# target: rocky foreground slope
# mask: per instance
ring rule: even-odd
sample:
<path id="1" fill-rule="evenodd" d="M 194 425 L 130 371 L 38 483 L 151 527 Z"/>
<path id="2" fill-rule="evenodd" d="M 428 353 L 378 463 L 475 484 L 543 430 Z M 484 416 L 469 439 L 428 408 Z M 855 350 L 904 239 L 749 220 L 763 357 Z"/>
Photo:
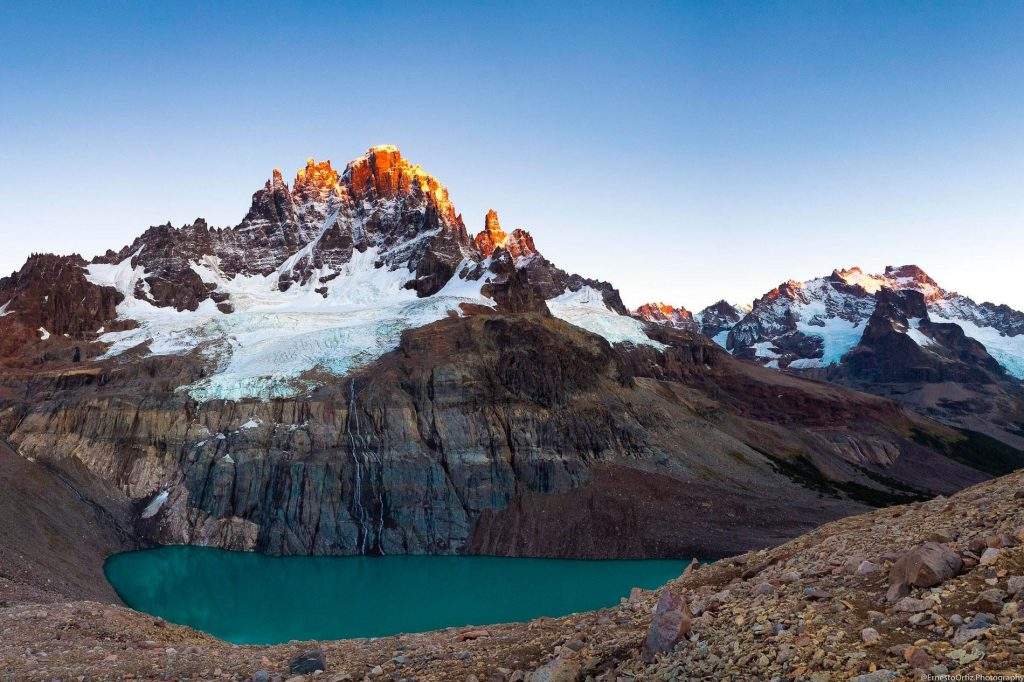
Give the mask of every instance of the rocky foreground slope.
<path id="1" fill-rule="evenodd" d="M 1024 672 L 1024 473 L 1019 472 L 968 488 L 955 495 L 879 510 L 833 522 L 783 545 L 695 567 L 657 592 L 634 591 L 614 607 L 594 612 L 514 624 L 464 628 L 367 640 L 295 643 L 268 647 L 230 645 L 194 631 L 100 600 L 61 574 L 67 567 L 33 568 L 31 579 L 16 570 L 21 559 L 2 554 L 4 575 L 0 580 L 0 669 L 8 679 L 112 679 L 539 680 L 724 679 L 747 680 L 856 680 L 868 682 L 946 674 L 1007 674 Z M 55 587 L 41 590 L 37 584 L 49 580 Z"/>

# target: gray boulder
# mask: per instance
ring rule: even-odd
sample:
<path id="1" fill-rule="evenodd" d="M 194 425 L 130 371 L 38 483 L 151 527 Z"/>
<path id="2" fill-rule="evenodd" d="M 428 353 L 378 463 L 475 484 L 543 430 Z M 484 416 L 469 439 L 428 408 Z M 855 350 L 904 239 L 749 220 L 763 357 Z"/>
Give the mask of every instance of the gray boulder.
<path id="1" fill-rule="evenodd" d="M 908 593 L 910 587 L 930 587 L 938 585 L 959 574 L 963 567 L 962 559 L 947 546 L 936 542 L 927 542 L 906 553 L 895 562 L 890 570 L 889 582 L 890 586 L 887 598 L 890 602 L 896 601 Z"/>
<path id="2" fill-rule="evenodd" d="M 643 649 L 643 658 L 646 663 L 653 663 L 658 654 L 670 651 L 692 631 L 692 615 L 684 596 L 674 594 L 668 589 L 664 589 L 656 606 L 646 640 Z"/>

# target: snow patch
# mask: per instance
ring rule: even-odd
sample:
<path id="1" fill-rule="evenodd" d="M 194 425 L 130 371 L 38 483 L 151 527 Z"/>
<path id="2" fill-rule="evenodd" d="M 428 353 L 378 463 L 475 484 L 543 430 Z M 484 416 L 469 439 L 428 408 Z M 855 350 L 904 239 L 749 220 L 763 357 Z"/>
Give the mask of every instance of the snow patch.
<path id="1" fill-rule="evenodd" d="M 908 318 L 908 328 L 905 333 L 922 348 L 932 345 L 937 345 L 935 340 L 923 333 L 920 329 L 921 318 Z"/>
<path id="2" fill-rule="evenodd" d="M 565 291 L 560 295 L 547 300 L 547 304 L 552 315 L 581 328 L 603 337 L 611 343 L 631 343 L 635 345 L 648 345 L 663 351 L 667 346 L 649 338 L 644 331 L 642 323 L 634 318 L 617 313 L 605 304 L 601 292 L 589 286 L 583 286 L 577 291 Z"/>
<path id="3" fill-rule="evenodd" d="M 754 352 L 756 357 L 770 359 L 777 359 L 781 357 L 773 348 L 774 344 L 770 341 L 764 341 L 753 344 L 751 347 Z"/>
<path id="4" fill-rule="evenodd" d="M 855 347 L 859 342 L 867 325 L 867 319 L 855 323 L 838 317 L 820 318 L 813 318 L 818 324 L 812 324 L 807 321 L 802 320 L 797 323 L 797 329 L 806 335 L 816 336 L 822 340 L 823 355 L 819 360 L 819 366 L 826 366 L 838 363 L 844 355 Z"/>
<path id="5" fill-rule="evenodd" d="M 931 315 L 932 321 L 938 323 L 954 323 L 960 326 L 966 335 L 980 342 L 991 356 L 1004 367 L 1009 374 L 1024 381 L 1024 334 L 1009 336 L 1002 333 L 993 327 L 983 327 L 970 320 L 962 319 L 954 319 Z"/>
<path id="6" fill-rule="evenodd" d="M 225 275 L 216 257 L 207 256 L 191 266 L 204 282 L 229 295 L 234 312 L 222 313 L 211 299 L 204 300 L 195 312 L 157 307 L 144 299 L 148 291 L 145 269 L 130 264 L 136 253 L 117 264 L 88 265 L 86 278 L 100 286 L 113 286 L 126 297 L 117 307 L 119 318 L 138 320 L 139 326 L 128 331 L 104 333 L 98 340 L 112 344 L 101 358 L 109 358 L 147 342 L 151 355 L 181 354 L 198 349 L 218 367 L 209 377 L 182 388 L 197 401 L 286 398 L 310 390 L 315 384 L 301 375 L 315 369 L 342 375 L 397 348 L 403 331 L 445 318 L 467 302 L 493 307 L 494 303 L 479 293 L 483 281 L 471 281 L 456 274 L 439 293 L 422 299 L 404 285 L 414 276 L 405 266 L 392 269 L 380 264 L 381 254 L 376 246 L 354 254 L 338 271 L 326 268 L 314 271 L 305 284 L 295 283 L 284 292 L 279 289 L 280 275 L 290 271 L 311 249 L 316 239 L 268 275 Z M 318 240 L 336 217 L 329 216 Z M 326 289 L 326 296 L 316 291 L 317 287 Z M 134 297 L 137 290 L 144 298 Z"/>
<path id="7" fill-rule="evenodd" d="M 145 508 L 141 514 L 141 518 L 147 519 L 156 515 L 168 498 L 169 494 L 169 491 L 165 490 L 155 496 Z"/>
<path id="8" fill-rule="evenodd" d="M 241 425 L 240 429 L 242 430 L 256 428 L 262 423 L 259 419 L 251 418 L 247 421 Z"/>
<path id="9" fill-rule="evenodd" d="M 40 340 L 45 341 L 49 339 L 51 335 L 45 328 L 41 327 L 37 330 L 40 335 Z"/>

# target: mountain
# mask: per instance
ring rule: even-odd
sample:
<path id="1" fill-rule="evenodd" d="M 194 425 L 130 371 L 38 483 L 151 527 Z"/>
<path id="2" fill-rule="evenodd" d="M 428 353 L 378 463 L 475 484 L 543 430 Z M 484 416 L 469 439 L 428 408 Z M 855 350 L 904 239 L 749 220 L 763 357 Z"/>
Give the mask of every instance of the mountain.
<path id="1" fill-rule="evenodd" d="M 470 553 L 586 557 L 717 555 L 773 544 L 828 520 L 876 506 L 950 492 L 1024 464 L 1024 453 L 972 431 L 949 427 L 875 395 L 787 375 L 741 360 L 690 328 L 651 323 L 629 314 L 612 284 L 565 272 L 542 255 L 529 231 L 503 229 L 496 211 L 487 212 L 481 231 L 472 236 L 443 184 L 390 146 L 377 146 L 336 171 L 330 162 L 309 160 L 289 185 L 279 170 L 256 192 L 239 225 L 216 229 L 200 218 L 185 226 L 152 226 L 130 244 L 89 260 L 77 255 L 38 254 L 0 284 L 0 430 L 18 454 L 131 518 L 126 544 L 191 543 L 280 554 Z M 702 332 L 719 340 L 738 338 L 751 315 L 721 302 L 690 317 Z"/>
<path id="2" fill-rule="evenodd" d="M 633 311 L 633 315 L 641 320 L 670 326 L 674 328 L 701 333 L 724 346 L 728 331 L 748 312 L 743 308 L 722 300 L 694 314 L 682 306 L 676 307 L 658 302 L 643 304 Z"/>
<path id="3" fill-rule="evenodd" d="M 966 296 L 943 289 L 918 266 L 887 267 L 882 274 L 866 274 L 859 268 L 833 270 L 831 275 L 801 282 L 790 279 L 755 300 L 750 310 L 723 336 L 716 337 L 733 355 L 774 368 L 785 369 L 888 396 L 949 423 L 988 433 L 1019 448 L 1024 445 L 1024 313 L 994 303 L 977 303 Z"/>
<path id="4" fill-rule="evenodd" d="M 917 320 L 927 319 L 934 324 L 956 324 L 971 338 L 976 339 L 1009 375 L 1024 379 L 1024 314 L 1003 305 L 976 303 L 968 297 L 943 289 L 917 265 L 897 267 L 888 266 L 880 275 L 866 275 L 858 268 L 834 271 L 831 275 L 803 282 L 791 281 L 779 285 L 754 302 L 751 310 L 730 332 L 726 346 L 736 355 L 762 361 L 773 366 L 803 369 L 837 364 L 859 342 L 881 295 L 886 291 L 913 291 L 919 293 L 924 304 L 909 331 L 909 336 L 924 345 L 934 345 L 935 339 L 926 340 L 917 335 Z"/>

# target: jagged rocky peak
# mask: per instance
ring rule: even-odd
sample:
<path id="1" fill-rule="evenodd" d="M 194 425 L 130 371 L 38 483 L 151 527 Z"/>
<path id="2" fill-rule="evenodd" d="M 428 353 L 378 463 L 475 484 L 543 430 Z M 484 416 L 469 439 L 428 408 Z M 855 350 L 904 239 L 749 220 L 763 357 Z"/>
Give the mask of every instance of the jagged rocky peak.
<path id="1" fill-rule="evenodd" d="M 531 256 L 538 253 L 532 237 L 529 232 L 520 228 L 516 228 L 510 233 L 506 233 L 501 227 L 498 215 L 494 209 L 490 209 L 486 215 L 484 229 L 474 237 L 474 244 L 484 257 L 490 257 L 497 248 L 503 248 L 515 259 Z"/>
<path id="2" fill-rule="evenodd" d="M 484 256 L 491 256 L 496 247 L 503 245 L 509 236 L 501 227 L 498 215 L 494 209 L 489 209 L 485 217 L 485 225 L 483 230 L 477 234 L 474 239 L 474 243 Z"/>
<path id="3" fill-rule="evenodd" d="M 698 332 L 712 339 L 724 347 L 727 333 L 744 315 L 747 311 L 724 300 L 720 300 L 696 313 L 692 313 L 682 306 L 676 307 L 668 304 L 657 302 L 647 303 L 640 306 L 633 312 L 634 316 L 647 321 L 690 331 Z"/>
<path id="4" fill-rule="evenodd" d="M 325 202 L 331 195 L 340 198 L 345 196 L 346 192 L 339 182 L 339 175 L 332 166 L 329 159 L 319 163 L 312 158 L 308 158 L 305 167 L 297 172 L 292 191 L 294 196 L 301 201 L 310 201 Z M 275 178 L 279 175 L 279 171 L 275 170 Z"/>
<path id="5" fill-rule="evenodd" d="M 896 289 L 915 289 L 922 292 L 927 300 L 931 302 L 943 297 L 946 293 L 924 270 L 916 265 L 909 264 L 900 266 L 886 266 L 883 277 L 888 280 L 887 285 Z"/>
<path id="6" fill-rule="evenodd" d="M 778 299 L 800 300 L 802 291 L 806 288 L 806 283 L 792 279 L 782 283 L 754 301 L 753 306 L 754 309 L 770 305 Z"/>
<path id="7" fill-rule="evenodd" d="M 378 145 L 370 148 L 366 153 L 350 162 L 345 169 L 343 177 L 353 198 L 359 200 L 370 198 L 384 199 L 407 195 L 416 195 L 424 197 L 440 216 L 450 224 L 461 222 L 450 199 L 447 188 L 436 178 L 425 171 L 420 165 L 409 163 L 395 145 Z"/>
<path id="8" fill-rule="evenodd" d="M 651 302 L 640 305 L 634 312 L 636 316 L 647 321 L 664 324 L 678 328 L 693 329 L 697 327 L 693 314 L 682 306 L 677 307 L 660 302 Z"/>
<path id="9" fill-rule="evenodd" d="M 699 324 L 703 334 L 713 339 L 721 345 L 725 346 L 725 336 L 746 313 L 749 308 L 743 308 L 728 302 L 723 299 L 702 309 L 695 317 Z"/>

